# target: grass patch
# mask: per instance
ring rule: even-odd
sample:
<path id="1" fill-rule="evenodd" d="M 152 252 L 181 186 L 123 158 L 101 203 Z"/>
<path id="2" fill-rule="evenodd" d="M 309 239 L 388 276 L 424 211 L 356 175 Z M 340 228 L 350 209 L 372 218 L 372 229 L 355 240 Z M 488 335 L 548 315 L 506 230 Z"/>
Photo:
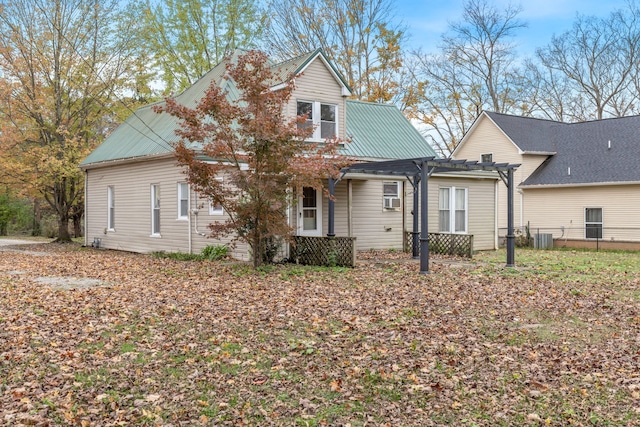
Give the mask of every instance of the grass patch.
<path id="1" fill-rule="evenodd" d="M 385 425 L 422 426 L 427 424 L 473 426 L 553 425 L 627 426 L 636 423 L 640 385 L 635 380 L 640 322 L 637 309 L 640 298 L 640 263 L 636 254 L 601 252 L 516 250 L 516 268 L 504 268 L 504 251 L 480 254 L 460 268 L 435 262 L 430 275 L 420 275 L 416 263 L 395 262 L 391 278 L 382 268 L 358 267 L 354 269 L 277 265 L 255 271 L 246 264 L 181 264 L 111 251 L 67 252 L 33 258 L 29 255 L 8 253 L 0 261 L 5 272 L 20 264 L 31 275 L 58 274 L 65 264 L 85 272 L 95 270 L 116 286 L 70 292 L 53 291 L 25 280 L 3 287 L 0 296 L 2 310 L 0 338 L 8 344 L 0 350 L 0 411 L 29 412 L 34 425 L 101 425 L 105 423 L 136 425 Z"/>

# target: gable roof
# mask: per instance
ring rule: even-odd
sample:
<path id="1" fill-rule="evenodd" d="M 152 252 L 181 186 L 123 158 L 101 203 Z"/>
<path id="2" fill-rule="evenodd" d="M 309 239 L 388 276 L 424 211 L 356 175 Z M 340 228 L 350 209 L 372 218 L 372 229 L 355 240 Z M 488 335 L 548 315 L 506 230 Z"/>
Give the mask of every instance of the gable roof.
<path id="1" fill-rule="evenodd" d="M 640 183 L 640 169 L 637 165 L 640 161 L 640 116 L 605 119 L 594 121 L 569 124 L 558 128 L 552 137 L 557 149 L 557 154 L 549 158 L 523 182 L 522 187 L 561 185 L 633 183 Z"/>
<path id="2" fill-rule="evenodd" d="M 474 125 L 483 117 L 490 119 L 518 149 L 521 154 L 531 154 L 548 155 L 547 159 L 528 177 L 519 185 L 531 188 L 542 186 L 566 186 L 640 182 L 640 168 L 636 167 L 640 159 L 640 116 L 634 116 L 573 123 L 566 123 L 549 120 L 516 116 L 492 112 L 483 112 Z M 460 145 L 470 140 L 471 129 L 465 136 Z"/>
<path id="3" fill-rule="evenodd" d="M 351 101 L 347 101 L 346 114 L 347 133 L 354 142 L 345 144 L 344 154 L 365 159 L 391 159 L 421 156 L 431 156 L 435 154 L 425 140 L 396 107 L 385 105 Z M 87 157 L 81 162 L 80 167 L 84 168 L 116 161 L 173 155 L 173 145 L 179 141 L 174 131 L 180 127 L 178 119 L 166 113 L 159 114 L 152 110 L 154 106 L 163 105 L 164 100 L 156 103 L 139 108 L 119 126 Z M 226 64 L 237 59 L 244 51 L 236 50 L 232 55 L 221 62 L 191 86 L 175 97 L 180 104 L 192 107 L 202 98 L 212 82 L 222 86 L 226 91 L 230 99 L 239 99 L 240 93 L 232 81 L 224 79 Z M 328 60 L 321 49 L 280 63 L 270 63 L 274 76 L 274 88 L 285 82 L 287 77 L 301 74 L 311 62 L 317 59 L 323 62 L 342 87 L 342 92 L 350 94 L 350 90 L 338 72 Z"/>
<path id="4" fill-rule="evenodd" d="M 535 118 L 510 115 L 492 112 L 484 112 L 508 137 L 519 149 L 523 153 L 555 153 L 556 149 L 553 135 L 560 131 L 561 128 L 569 125 L 561 122 Z"/>
<path id="5" fill-rule="evenodd" d="M 296 76 L 304 72 L 308 65 L 312 63 L 314 60 L 319 59 L 323 62 L 333 77 L 341 87 L 343 96 L 349 96 L 353 93 L 351 89 L 340 73 L 326 55 L 322 49 L 318 48 L 316 50 L 282 62 L 271 65 L 271 69 L 274 74 L 274 86 L 285 83 L 290 76 Z"/>

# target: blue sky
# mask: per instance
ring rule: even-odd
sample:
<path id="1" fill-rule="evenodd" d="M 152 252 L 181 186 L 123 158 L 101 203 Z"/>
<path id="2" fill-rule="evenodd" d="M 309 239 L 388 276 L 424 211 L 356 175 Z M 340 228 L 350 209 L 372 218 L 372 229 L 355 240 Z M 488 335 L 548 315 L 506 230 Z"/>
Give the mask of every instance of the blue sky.
<path id="1" fill-rule="evenodd" d="M 570 28 L 578 13 L 585 15 L 590 15 L 603 17 L 608 15 L 611 11 L 625 7 L 625 0 L 529 0 L 520 2 L 511 2 L 513 4 L 520 4 L 524 7 L 519 17 L 528 24 L 528 28 L 521 29 L 514 41 L 518 44 L 518 53 L 524 56 L 534 55 L 535 48 L 545 46 L 554 34 L 559 35 Z M 442 33 L 446 32 L 448 23 L 452 21 L 459 21 L 461 18 L 464 0 L 396 0 L 397 18 L 406 24 L 411 37 L 409 45 L 413 48 L 421 47 L 425 52 L 432 52 L 436 50 Z M 506 7 L 510 2 L 507 0 L 494 0 L 490 2 L 498 7 Z"/>

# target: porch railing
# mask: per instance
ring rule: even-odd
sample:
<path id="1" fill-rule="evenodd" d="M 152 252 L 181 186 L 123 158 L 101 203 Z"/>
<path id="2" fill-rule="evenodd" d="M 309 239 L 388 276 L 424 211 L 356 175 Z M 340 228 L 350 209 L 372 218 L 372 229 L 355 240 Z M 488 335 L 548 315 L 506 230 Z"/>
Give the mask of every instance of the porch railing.
<path id="1" fill-rule="evenodd" d="M 290 261 L 306 265 L 355 267 L 356 259 L 356 237 L 327 237 L 295 236 L 290 249 Z"/>
<path id="2" fill-rule="evenodd" d="M 429 251 L 433 253 L 440 254 L 453 255 L 471 258 L 473 254 L 473 235 L 444 233 L 429 233 Z M 413 247 L 413 232 L 406 232 L 404 250 L 406 252 L 411 252 Z M 419 234 L 415 237 L 419 239 Z"/>

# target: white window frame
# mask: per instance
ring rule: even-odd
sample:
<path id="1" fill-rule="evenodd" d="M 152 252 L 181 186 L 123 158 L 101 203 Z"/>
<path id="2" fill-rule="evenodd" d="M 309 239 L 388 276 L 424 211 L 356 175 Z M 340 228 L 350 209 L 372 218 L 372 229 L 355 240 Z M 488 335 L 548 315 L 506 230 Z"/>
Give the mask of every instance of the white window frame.
<path id="1" fill-rule="evenodd" d="M 493 162 L 493 153 L 484 153 L 480 155 L 480 162 L 483 163 L 489 163 Z M 489 156 L 489 160 L 485 161 L 483 158 L 486 156 Z"/>
<path id="2" fill-rule="evenodd" d="M 383 189 L 383 211 L 397 211 L 401 210 L 402 205 L 401 190 L 401 181 L 382 181 Z M 387 186 L 391 186 L 395 184 L 395 192 L 387 192 L 386 190 Z"/>
<path id="3" fill-rule="evenodd" d="M 334 108 L 335 120 L 335 133 L 332 138 L 337 138 L 339 131 L 339 106 L 336 104 L 328 102 L 316 101 L 312 101 L 304 99 L 298 99 L 296 102 L 296 115 L 298 110 L 298 103 L 308 103 L 312 104 L 312 116 L 311 125 L 314 126 L 314 131 L 309 140 L 321 142 L 331 138 L 322 138 L 322 118 L 321 111 L 323 105 L 331 106 Z"/>
<path id="4" fill-rule="evenodd" d="M 212 201 L 210 199 L 209 202 L 209 215 L 214 216 L 220 216 L 225 214 L 224 209 L 221 205 L 217 206 L 214 206 Z M 218 181 L 222 182 L 224 178 L 220 177 L 219 177 L 214 178 Z"/>
<path id="5" fill-rule="evenodd" d="M 108 186 L 107 189 L 107 231 L 115 231 L 115 186 Z"/>
<path id="6" fill-rule="evenodd" d="M 439 187 L 438 198 L 439 203 L 438 208 L 439 215 L 438 220 L 438 228 L 440 233 L 457 234 L 468 234 L 468 187 L 456 187 L 452 186 L 450 187 Z M 457 230 L 456 213 L 459 211 L 464 211 L 464 230 Z M 464 191 L 464 209 L 460 209 L 456 206 L 457 196 L 456 198 L 457 191 Z M 448 199 L 449 205 L 447 209 L 443 209 L 442 202 L 442 197 L 441 195 L 443 190 L 448 190 Z M 449 228 L 448 230 L 444 229 L 441 219 L 443 212 L 448 212 Z"/>
<path id="7" fill-rule="evenodd" d="M 188 220 L 189 210 L 189 196 L 190 198 L 189 184 L 185 182 L 178 182 L 177 185 L 177 213 L 178 211 L 177 220 Z M 182 213 L 183 203 L 184 201 L 186 204 L 186 212 Z"/>
<path id="8" fill-rule="evenodd" d="M 585 227 L 584 236 L 586 240 L 602 240 L 603 236 L 603 232 L 604 214 L 603 208 L 599 207 L 585 207 L 584 212 L 584 221 Z M 590 210 L 600 210 L 600 221 L 587 221 L 587 212 Z M 593 237 L 588 237 L 588 230 L 590 229 L 599 230 L 599 236 Z M 596 227 L 588 227 L 590 226 L 598 226 Z"/>
<path id="9" fill-rule="evenodd" d="M 161 211 L 160 186 L 159 184 L 150 184 L 150 196 L 151 232 L 151 237 L 160 237 L 160 227 L 161 223 L 160 218 Z"/>

